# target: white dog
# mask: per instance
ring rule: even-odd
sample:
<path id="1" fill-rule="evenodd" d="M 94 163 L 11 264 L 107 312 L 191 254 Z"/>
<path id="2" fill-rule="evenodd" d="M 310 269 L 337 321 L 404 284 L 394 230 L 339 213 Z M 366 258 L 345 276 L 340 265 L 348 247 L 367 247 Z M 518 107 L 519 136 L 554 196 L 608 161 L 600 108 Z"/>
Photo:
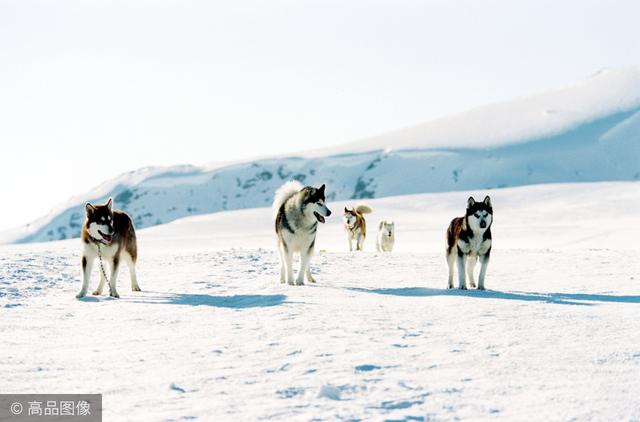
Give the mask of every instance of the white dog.
<path id="1" fill-rule="evenodd" d="M 379 225 L 379 230 L 377 235 L 376 246 L 378 252 L 391 252 L 393 248 L 395 240 L 394 222 L 390 220 L 382 220 Z"/>

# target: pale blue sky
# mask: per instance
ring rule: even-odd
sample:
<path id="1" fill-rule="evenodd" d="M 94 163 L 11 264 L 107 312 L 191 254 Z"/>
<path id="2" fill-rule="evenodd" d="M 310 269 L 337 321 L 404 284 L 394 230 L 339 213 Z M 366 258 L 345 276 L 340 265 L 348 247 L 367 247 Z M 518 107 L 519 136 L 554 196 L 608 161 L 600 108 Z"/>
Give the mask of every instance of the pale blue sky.
<path id="1" fill-rule="evenodd" d="M 0 197 L 0 229 L 18 226 L 44 214 L 53 206 L 120 173 L 147 165 L 197 164 L 275 154 L 339 144 L 477 106 L 578 82 L 604 67 L 616 67 L 640 63 L 640 1 L 391 1 L 177 1 L 0 0 Z"/>

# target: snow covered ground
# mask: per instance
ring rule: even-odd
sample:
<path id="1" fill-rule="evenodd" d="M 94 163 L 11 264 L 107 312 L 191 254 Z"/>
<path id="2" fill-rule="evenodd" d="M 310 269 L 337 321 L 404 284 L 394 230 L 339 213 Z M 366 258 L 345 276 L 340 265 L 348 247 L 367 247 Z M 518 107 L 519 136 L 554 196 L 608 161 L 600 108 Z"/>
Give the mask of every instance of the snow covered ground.
<path id="1" fill-rule="evenodd" d="M 427 194 L 371 200 L 370 234 L 362 254 L 349 254 L 338 216 L 346 202 L 329 203 L 334 215 L 319 231 L 318 252 L 311 265 L 319 283 L 300 287 L 279 285 L 270 209 L 254 209 L 196 216 L 140 231 L 139 279 L 143 293 L 131 293 L 125 269 L 119 277 L 119 301 L 104 297 L 73 298 L 79 287 L 79 240 L 0 246 L 0 373 L 4 392 L 51 392 L 104 393 L 105 421 L 254 420 L 640 420 L 640 284 L 639 243 L 640 182 L 532 186 L 489 191 L 495 207 L 494 246 L 485 292 L 445 290 L 444 232 L 450 219 L 462 213 L 469 192 Z M 375 254 L 373 229 L 383 217 L 397 221 L 397 251 L 391 254 Z"/>

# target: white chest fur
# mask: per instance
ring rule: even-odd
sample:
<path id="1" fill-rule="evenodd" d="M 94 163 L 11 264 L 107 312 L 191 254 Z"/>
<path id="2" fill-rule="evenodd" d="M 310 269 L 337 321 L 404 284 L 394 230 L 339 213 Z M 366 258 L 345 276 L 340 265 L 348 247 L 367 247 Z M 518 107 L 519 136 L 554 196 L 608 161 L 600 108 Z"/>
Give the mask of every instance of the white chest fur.
<path id="1" fill-rule="evenodd" d="M 486 254 L 491 246 L 491 239 L 484 239 L 482 233 L 474 233 L 474 236 L 466 240 L 469 241 L 458 240 L 458 246 L 461 251 L 466 254 L 474 254 L 482 255 Z"/>
<path id="2" fill-rule="evenodd" d="M 92 256 L 96 257 L 100 254 L 104 258 L 110 259 L 114 257 L 118 250 L 118 245 L 116 244 L 105 245 L 103 244 L 100 245 L 100 250 L 98 249 L 98 245 L 95 243 L 85 243 L 84 250 L 84 254 L 87 256 Z"/>
<path id="3" fill-rule="evenodd" d="M 361 235 L 362 234 L 362 230 L 360 226 L 352 227 L 347 226 L 349 225 L 345 225 L 345 229 L 347 232 L 349 237 L 354 238 Z"/>
<path id="4" fill-rule="evenodd" d="M 394 235 L 389 236 L 382 232 L 378 232 L 377 242 L 378 250 L 384 252 L 391 252 L 394 244 Z"/>

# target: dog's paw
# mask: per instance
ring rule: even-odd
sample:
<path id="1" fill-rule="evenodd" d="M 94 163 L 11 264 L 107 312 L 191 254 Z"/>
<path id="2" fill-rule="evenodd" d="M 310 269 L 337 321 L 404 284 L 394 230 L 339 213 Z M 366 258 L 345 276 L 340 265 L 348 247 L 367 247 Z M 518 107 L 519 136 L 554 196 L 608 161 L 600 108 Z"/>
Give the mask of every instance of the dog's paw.
<path id="1" fill-rule="evenodd" d="M 462 290 L 467 290 L 467 287 L 465 286 L 460 286 L 459 289 Z"/>
<path id="2" fill-rule="evenodd" d="M 476 288 L 476 284 L 475 283 L 471 283 L 469 284 L 470 288 Z"/>
<path id="3" fill-rule="evenodd" d="M 300 286 L 304 285 L 304 281 L 302 280 L 297 280 L 296 283 L 296 285 Z"/>
<path id="4" fill-rule="evenodd" d="M 110 293 L 110 297 L 116 298 L 120 298 L 120 296 L 117 292 L 115 293 Z"/>
<path id="5" fill-rule="evenodd" d="M 74 296 L 78 299 L 79 299 L 83 298 L 86 294 L 84 292 L 80 292 Z"/>
<path id="6" fill-rule="evenodd" d="M 132 287 L 132 291 L 137 292 L 141 292 L 141 288 L 138 286 L 134 286 L 136 287 Z"/>
<path id="7" fill-rule="evenodd" d="M 478 286 L 478 288 L 476 289 L 481 290 L 485 290 L 487 289 L 483 286 Z"/>
<path id="8" fill-rule="evenodd" d="M 101 295 L 102 293 L 101 291 L 97 290 L 96 290 L 92 292 L 92 295 Z"/>

